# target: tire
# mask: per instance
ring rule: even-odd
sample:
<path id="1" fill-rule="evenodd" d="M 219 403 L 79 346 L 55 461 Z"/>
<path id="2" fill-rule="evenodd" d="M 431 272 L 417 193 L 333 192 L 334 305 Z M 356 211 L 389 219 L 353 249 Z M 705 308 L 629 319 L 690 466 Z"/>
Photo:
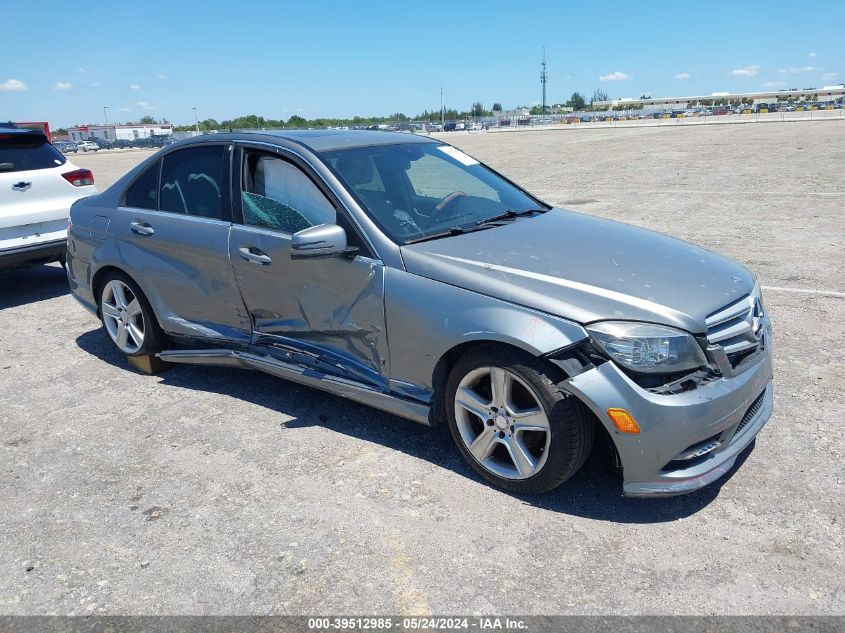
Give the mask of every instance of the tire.
<path id="1" fill-rule="evenodd" d="M 163 350 L 166 338 L 148 301 L 138 285 L 127 274 L 116 271 L 108 273 L 102 281 L 98 303 L 100 315 L 105 330 L 118 349 L 128 356 L 140 356 L 153 355 Z"/>
<path id="2" fill-rule="evenodd" d="M 590 455 L 595 431 L 595 422 L 586 406 L 562 388 L 562 376 L 558 370 L 544 361 L 519 350 L 492 344 L 484 344 L 457 360 L 446 382 L 446 402 L 448 425 L 458 449 L 475 471 L 497 487 L 521 494 L 539 494 L 556 488 L 576 473 Z M 501 387 L 493 388 L 494 379 Z"/>

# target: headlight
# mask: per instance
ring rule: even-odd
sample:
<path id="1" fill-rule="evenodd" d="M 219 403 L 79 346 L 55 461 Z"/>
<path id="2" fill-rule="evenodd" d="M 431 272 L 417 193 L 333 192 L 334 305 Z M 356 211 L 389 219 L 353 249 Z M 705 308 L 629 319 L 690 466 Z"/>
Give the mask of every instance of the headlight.
<path id="1" fill-rule="evenodd" d="M 627 322 L 599 322 L 586 328 L 595 343 L 615 361 L 625 368 L 635 372 L 646 373 L 674 373 L 692 370 L 707 364 L 703 351 L 692 335 L 669 327 L 645 323 Z"/>

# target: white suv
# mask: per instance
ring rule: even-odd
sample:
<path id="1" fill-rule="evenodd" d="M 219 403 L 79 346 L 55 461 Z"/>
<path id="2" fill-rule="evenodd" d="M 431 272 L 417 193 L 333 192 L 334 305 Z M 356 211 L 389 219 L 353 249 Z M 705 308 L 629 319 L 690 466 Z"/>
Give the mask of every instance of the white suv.
<path id="1" fill-rule="evenodd" d="M 97 151 L 101 148 L 94 142 L 89 140 L 84 140 L 82 141 L 77 141 L 76 144 L 79 150 L 84 152 L 91 151 Z"/>
<path id="2" fill-rule="evenodd" d="M 65 260 L 67 228 L 70 207 L 77 200 L 96 193 L 93 176 L 90 170 L 79 168 L 67 160 L 65 156 L 53 147 L 41 131 L 22 129 L 6 124 L 0 126 L 0 271 L 32 264 Z"/>

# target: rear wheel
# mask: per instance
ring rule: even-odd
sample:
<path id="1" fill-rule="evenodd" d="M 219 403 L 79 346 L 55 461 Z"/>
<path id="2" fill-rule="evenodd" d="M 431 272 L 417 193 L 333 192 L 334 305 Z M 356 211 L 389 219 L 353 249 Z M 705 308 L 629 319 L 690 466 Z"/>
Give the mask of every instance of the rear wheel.
<path id="1" fill-rule="evenodd" d="M 458 360 L 451 372 L 447 384 L 447 411 L 450 430 L 461 453 L 474 469 L 498 487 L 521 493 L 540 493 L 553 489 L 568 479 L 580 469 L 590 452 L 593 442 L 594 422 L 585 406 L 576 398 L 566 393 L 560 386 L 560 376 L 545 362 L 521 351 L 492 345 L 482 347 Z"/>
<path id="2" fill-rule="evenodd" d="M 143 293 L 134 281 L 123 273 L 115 272 L 107 275 L 102 284 L 99 303 L 101 319 L 109 336 L 121 352 L 129 356 L 153 355 L 163 349 L 164 335 L 160 328 L 150 305 Z"/>

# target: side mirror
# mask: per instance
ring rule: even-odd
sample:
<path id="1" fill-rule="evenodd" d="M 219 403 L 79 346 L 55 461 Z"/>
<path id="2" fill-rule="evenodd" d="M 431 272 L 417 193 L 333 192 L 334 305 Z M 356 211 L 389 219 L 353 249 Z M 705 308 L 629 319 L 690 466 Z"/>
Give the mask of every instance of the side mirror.
<path id="1" fill-rule="evenodd" d="M 296 233 L 292 236 L 290 253 L 292 259 L 331 258 L 356 252 L 357 248 L 348 248 L 347 243 L 347 238 L 344 228 L 334 224 L 323 224 L 305 229 Z"/>

